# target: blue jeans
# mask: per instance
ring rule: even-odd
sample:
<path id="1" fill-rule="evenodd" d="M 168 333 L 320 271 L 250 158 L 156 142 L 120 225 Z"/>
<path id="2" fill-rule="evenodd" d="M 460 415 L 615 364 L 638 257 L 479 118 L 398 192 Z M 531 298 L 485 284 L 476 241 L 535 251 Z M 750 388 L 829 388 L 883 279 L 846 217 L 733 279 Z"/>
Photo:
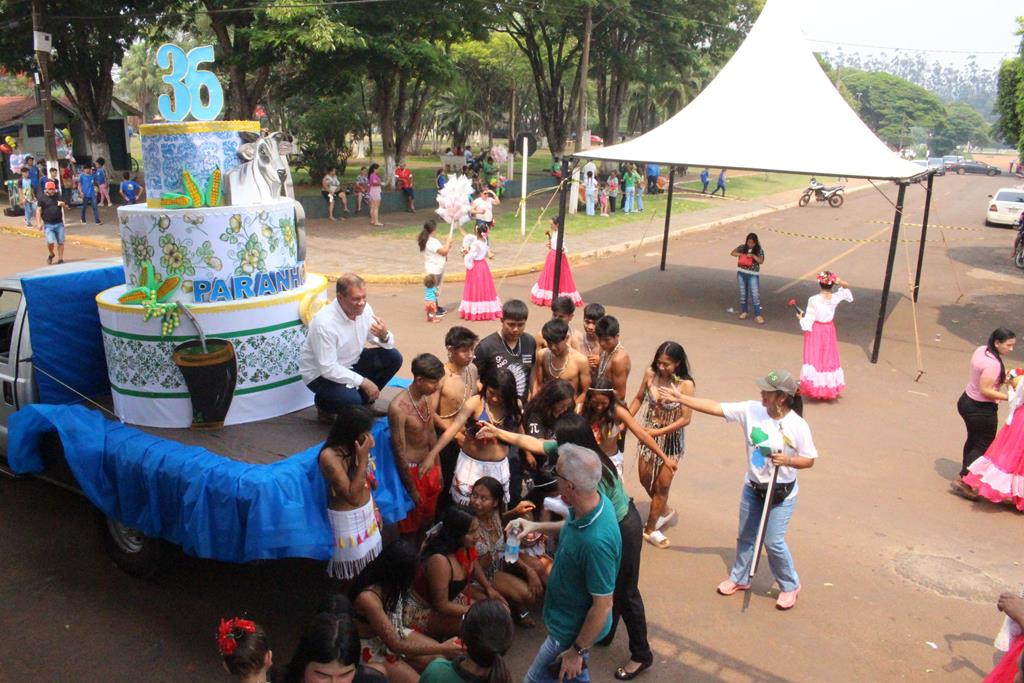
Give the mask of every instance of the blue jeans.
<path id="1" fill-rule="evenodd" d="M 595 215 L 595 209 L 596 195 L 588 192 L 585 194 L 586 210 L 586 214 L 591 216 Z"/>
<path id="2" fill-rule="evenodd" d="M 35 201 L 24 201 L 22 204 L 24 211 L 24 215 L 25 225 L 28 227 L 33 227 L 37 204 Z"/>
<path id="3" fill-rule="evenodd" d="M 86 223 L 86 211 L 87 205 L 91 205 L 94 217 L 96 223 L 100 223 L 100 216 L 98 210 L 97 199 L 95 193 L 88 196 L 82 195 L 81 212 L 81 222 Z"/>
<path id="4" fill-rule="evenodd" d="M 548 674 L 548 669 L 556 659 L 568 646 L 561 646 L 550 634 L 543 642 L 526 675 L 523 679 L 524 683 L 551 683 L 557 680 Z M 589 668 L 584 668 L 578 677 L 570 679 L 563 679 L 564 683 L 590 683 Z M 589 657 L 585 656 L 585 663 Z"/>
<path id="5" fill-rule="evenodd" d="M 352 370 L 375 383 L 381 389 L 391 380 L 401 367 L 403 361 L 401 353 L 396 349 L 368 348 L 363 350 Z M 319 409 L 329 412 L 336 412 L 346 405 L 362 405 L 368 402 L 358 387 L 351 388 L 320 376 L 308 383 L 307 387 L 315 394 L 315 404 Z"/>
<path id="6" fill-rule="evenodd" d="M 636 192 L 636 210 L 642 212 L 644 209 L 643 198 L 644 192 L 642 187 L 638 186 Z"/>
<path id="7" fill-rule="evenodd" d="M 739 304 L 741 312 L 748 313 L 748 294 L 755 316 L 762 316 L 762 309 L 760 301 L 759 284 L 759 274 L 746 273 L 737 271 L 737 277 L 739 292 Z"/>
<path id="8" fill-rule="evenodd" d="M 59 244 L 63 245 L 65 242 L 65 227 L 63 223 L 44 223 L 44 229 L 45 239 L 47 244 Z"/>
<path id="9" fill-rule="evenodd" d="M 764 546 L 772 573 L 779 585 L 781 591 L 793 591 L 801 584 L 794 566 L 792 557 L 784 538 L 796 501 L 796 495 L 770 508 L 768 522 L 765 533 Z M 750 485 L 745 483 L 741 498 L 739 520 L 739 533 L 735 560 L 730 573 L 730 580 L 738 584 L 747 584 L 753 557 L 755 538 L 763 507 L 763 502 Z"/>
<path id="10" fill-rule="evenodd" d="M 633 211 L 633 207 L 635 194 L 635 187 L 627 187 L 625 191 L 624 213 L 629 213 Z"/>

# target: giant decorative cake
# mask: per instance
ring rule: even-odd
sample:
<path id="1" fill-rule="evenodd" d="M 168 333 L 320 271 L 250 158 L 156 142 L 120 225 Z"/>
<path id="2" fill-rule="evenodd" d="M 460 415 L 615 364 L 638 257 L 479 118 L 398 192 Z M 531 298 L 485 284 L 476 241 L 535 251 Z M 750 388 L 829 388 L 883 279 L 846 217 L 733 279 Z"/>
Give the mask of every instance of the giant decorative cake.
<path id="1" fill-rule="evenodd" d="M 278 135 L 260 136 L 256 123 L 244 121 L 201 121 L 140 126 L 147 203 L 118 208 L 126 284 L 103 291 L 97 297 L 115 412 L 126 423 L 162 427 L 213 427 L 268 418 L 310 406 L 314 395 L 302 383 L 297 364 L 310 316 L 325 303 L 326 277 L 304 273 L 305 248 L 301 209 L 291 195 L 288 161 L 277 151 Z"/>

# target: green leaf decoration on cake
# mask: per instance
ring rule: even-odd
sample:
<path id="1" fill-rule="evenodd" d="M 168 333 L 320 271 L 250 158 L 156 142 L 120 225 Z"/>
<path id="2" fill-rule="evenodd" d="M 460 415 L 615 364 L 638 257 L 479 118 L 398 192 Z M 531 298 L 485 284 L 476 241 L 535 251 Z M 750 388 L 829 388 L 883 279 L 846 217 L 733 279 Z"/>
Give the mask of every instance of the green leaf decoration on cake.
<path id="1" fill-rule="evenodd" d="M 141 305 L 144 311 L 143 319 L 147 321 L 156 316 L 161 316 L 161 331 L 164 336 L 169 336 L 179 324 L 179 316 L 177 304 L 169 301 L 181 284 L 181 278 L 177 276 L 169 277 L 161 281 L 157 278 L 152 261 L 144 261 L 142 265 L 138 280 L 139 286 L 128 290 L 117 299 L 120 303 L 130 305 Z"/>

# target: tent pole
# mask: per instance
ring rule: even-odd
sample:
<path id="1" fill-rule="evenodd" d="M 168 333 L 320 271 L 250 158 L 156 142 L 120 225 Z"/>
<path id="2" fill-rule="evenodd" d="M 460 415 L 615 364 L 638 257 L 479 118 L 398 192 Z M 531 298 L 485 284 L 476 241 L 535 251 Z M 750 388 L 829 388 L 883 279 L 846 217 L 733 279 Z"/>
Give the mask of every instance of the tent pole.
<path id="1" fill-rule="evenodd" d="M 899 232 L 902 216 L 907 183 L 900 182 L 893 223 L 887 263 L 882 291 L 880 306 L 870 363 L 877 363 L 889 294 L 896 250 L 899 239 Z"/>
<path id="2" fill-rule="evenodd" d="M 926 201 L 923 216 L 918 258 L 913 290 L 913 298 L 914 302 L 918 302 L 919 289 L 925 249 L 928 224 L 933 185 L 934 173 L 928 175 L 926 189 Z"/>
<path id="3" fill-rule="evenodd" d="M 665 271 L 666 267 L 667 252 L 673 196 L 675 171 L 675 166 L 672 166 L 670 171 L 664 230 L 660 268 L 661 271 Z"/>
<path id="4" fill-rule="evenodd" d="M 561 263 L 564 245 L 565 221 L 567 208 L 568 190 L 569 159 L 563 155 L 561 162 L 561 174 L 558 221 L 559 227 L 556 242 L 556 255 L 552 291 L 552 304 L 559 294 L 561 271 Z"/>

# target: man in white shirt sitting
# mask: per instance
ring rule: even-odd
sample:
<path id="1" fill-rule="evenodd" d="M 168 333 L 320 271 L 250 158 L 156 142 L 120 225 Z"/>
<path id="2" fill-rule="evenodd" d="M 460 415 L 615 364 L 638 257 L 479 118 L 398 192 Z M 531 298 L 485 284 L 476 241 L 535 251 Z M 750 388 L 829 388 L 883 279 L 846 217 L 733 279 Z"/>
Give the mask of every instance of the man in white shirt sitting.
<path id="1" fill-rule="evenodd" d="M 311 322 L 300 356 L 299 367 L 303 381 L 315 395 L 315 403 L 321 418 L 329 419 L 344 405 L 373 404 L 381 390 L 402 366 L 402 355 L 394 346 L 394 336 L 366 301 L 365 281 L 354 273 L 345 273 L 338 278 L 336 288 L 336 300 L 318 312 Z M 374 347 L 367 347 L 367 341 L 373 341 Z"/>

